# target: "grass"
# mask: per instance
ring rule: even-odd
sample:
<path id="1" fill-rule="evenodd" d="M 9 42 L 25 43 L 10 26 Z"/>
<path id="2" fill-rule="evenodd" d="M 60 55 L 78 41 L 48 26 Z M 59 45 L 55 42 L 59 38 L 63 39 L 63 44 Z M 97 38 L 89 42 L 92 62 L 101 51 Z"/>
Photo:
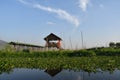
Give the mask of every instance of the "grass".
<path id="1" fill-rule="evenodd" d="M 11 50 L 7 49 L 9 50 L 4 50 L 0 51 L 0 57 L 11 57 L 13 58 L 16 57 L 14 58 L 19 57 L 28 57 L 32 58 L 37 57 L 42 57 L 43 58 L 50 57 L 54 58 L 52 57 L 86 57 L 101 56 L 120 56 L 120 49 L 119 48 L 115 49 L 117 48 L 101 48 L 99 49 L 93 49 L 79 50 L 66 50 L 52 51 L 44 51 L 34 52 L 30 52 L 26 50 L 27 51 L 23 50 L 25 51 L 17 51 Z"/>

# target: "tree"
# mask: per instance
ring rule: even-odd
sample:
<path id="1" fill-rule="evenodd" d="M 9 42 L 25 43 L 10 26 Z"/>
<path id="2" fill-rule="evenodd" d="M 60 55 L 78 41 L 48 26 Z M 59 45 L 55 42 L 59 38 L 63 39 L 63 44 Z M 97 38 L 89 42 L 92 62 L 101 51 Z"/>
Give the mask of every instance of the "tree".
<path id="1" fill-rule="evenodd" d="M 109 47 L 115 47 L 117 45 L 113 42 L 110 42 L 109 45 Z"/>
<path id="2" fill-rule="evenodd" d="M 117 49 L 118 48 L 120 47 L 120 42 L 117 42 L 116 45 Z"/>

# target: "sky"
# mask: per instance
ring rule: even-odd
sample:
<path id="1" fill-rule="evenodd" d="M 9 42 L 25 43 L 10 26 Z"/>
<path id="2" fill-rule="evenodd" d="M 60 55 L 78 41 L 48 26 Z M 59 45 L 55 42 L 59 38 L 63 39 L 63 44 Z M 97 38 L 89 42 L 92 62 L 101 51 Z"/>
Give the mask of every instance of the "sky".
<path id="1" fill-rule="evenodd" d="M 44 37 L 45 37 L 51 33 L 53 33 L 62 38 L 62 47 L 68 49 L 82 49 L 82 45 L 81 32 L 83 36 L 83 46 L 87 48 L 96 47 L 105 47 L 109 45 L 109 42 L 120 42 L 120 0 L 0 0 L 0 40 L 3 40 L 8 42 L 13 41 L 17 42 L 26 43 L 44 46 L 45 44 Z"/>

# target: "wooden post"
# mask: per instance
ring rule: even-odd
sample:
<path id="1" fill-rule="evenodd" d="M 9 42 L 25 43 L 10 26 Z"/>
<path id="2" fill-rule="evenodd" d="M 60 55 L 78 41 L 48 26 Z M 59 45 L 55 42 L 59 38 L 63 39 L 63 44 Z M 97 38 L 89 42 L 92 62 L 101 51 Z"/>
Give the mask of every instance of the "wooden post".
<path id="1" fill-rule="evenodd" d="M 83 34 L 81 30 L 81 36 L 82 46 L 82 50 L 84 47 L 84 45 L 83 42 L 84 44 L 83 39 Z"/>
<path id="2" fill-rule="evenodd" d="M 57 46 L 60 50 L 61 46 L 61 42 L 62 41 L 58 40 L 57 45 Z"/>

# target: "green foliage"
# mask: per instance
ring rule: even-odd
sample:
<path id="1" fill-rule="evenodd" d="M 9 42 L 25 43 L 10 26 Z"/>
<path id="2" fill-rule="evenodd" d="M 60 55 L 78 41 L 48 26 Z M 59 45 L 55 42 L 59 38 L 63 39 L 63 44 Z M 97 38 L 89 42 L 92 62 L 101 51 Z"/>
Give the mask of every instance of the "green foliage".
<path id="1" fill-rule="evenodd" d="M 103 49 L 99 49 L 95 50 L 96 55 L 99 56 L 120 56 L 120 49 L 118 48 L 101 48 Z"/>
<path id="2" fill-rule="evenodd" d="M 111 47 L 116 47 L 116 44 L 114 42 L 110 42 L 109 45 Z"/>
<path id="3" fill-rule="evenodd" d="M 31 51 L 28 49 L 23 49 L 23 52 L 25 52 L 29 53 Z"/>
<path id="4" fill-rule="evenodd" d="M 110 42 L 109 45 L 109 47 L 116 48 L 120 48 L 120 42 L 114 43 L 115 42 Z"/>
<path id="5" fill-rule="evenodd" d="M 8 44 L 4 50 L 5 51 L 11 52 L 13 50 L 11 46 Z"/>
<path id="6" fill-rule="evenodd" d="M 116 45 L 117 48 L 120 48 L 120 42 L 117 42 Z"/>
<path id="7" fill-rule="evenodd" d="M 48 69 L 53 69 L 58 68 L 65 69 L 82 70 L 89 72 L 95 72 L 98 70 L 96 69 L 107 70 L 112 71 L 116 69 L 120 69 L 120 50 L 119 48 L 101 48 L 97 49 L 79 50 L 68 50 L 50 51 L 33 52 L 25 51 L 16 51 L 8 47 L 4 50 L 1 50 L 0 53 L 0 73 L 4 72 L 8 72 L 14 68 L 31 68 Z"/>
<path id="8" fill-rule="evenodd" d="M 83 70 L 87 72 L 96 72 L 98 68 L 99 69 L 100 69 L 104 71 L 114 71 L 116 69 L 120 69 L 120 57 L 114 56 L 115 57 L 110 57 L 102 56 L 100 57 L 72 57 L 74 58 L 68 57 L 64 57 L 48 58 L 39 58 L 41 57 L 35 58 L 36 57 L 32 58 L 21 58 L 23 57 L 15 58 L 0 58 L 0 73 L 4 72 L 8 72 L 14 68 L 30 68 L 34 69 L 32 68 L 41 69 L 54 69 L 58 68 L 63 69 L 81 70 Z"/>
<path id="9" fill-rule="evenodd" d="M 35 57 L 39 57 L 43 58 L 50 57 L 80 57 L 84 56 L 85 57 L 100 56 L 120 56 L 120 49 L 118 48 L 106 48 L 92 49 L 84 50 L 86 49 L 82 50 L 66 50 L 52 51 L 46 51 L 32 52 L 28 51 L 30 50 L 16 51 L 10 48 L 6 48 L 5 50 L 1 50 L 0 53 L 0 57 L 9 57 L 13 58 L 20 57 L 31 57 L 29 58 Z"/>
<path id="10" fill-rule="evenodd" d="M 93 56 L 97 55 L 96 54 L 94 51 L 90 50 L 91 51 L 84 50 L 80 50 L 80 55 L 83 56 L 90 56 L 88 57 Z"/>

